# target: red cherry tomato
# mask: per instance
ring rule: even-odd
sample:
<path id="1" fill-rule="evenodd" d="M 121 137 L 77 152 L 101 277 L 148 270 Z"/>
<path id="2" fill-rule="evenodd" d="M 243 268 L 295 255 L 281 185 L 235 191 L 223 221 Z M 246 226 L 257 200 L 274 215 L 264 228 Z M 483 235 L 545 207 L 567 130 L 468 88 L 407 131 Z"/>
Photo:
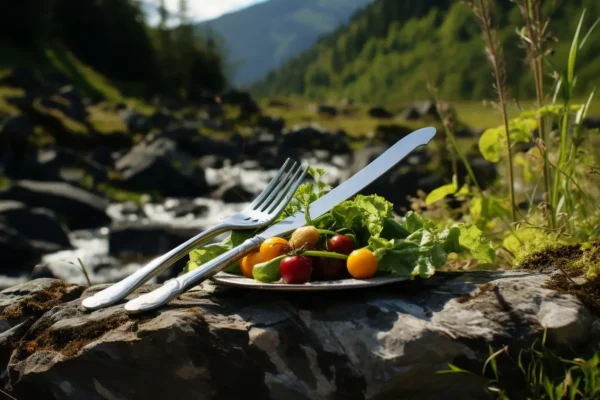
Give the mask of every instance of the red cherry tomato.
<path id="1" fill-rule="evenodd" d="M 313 260 L 313 271 L 310 279 L 317 280 L 334 280 L 343 278 L 347 273 L 346 263 L 345 260 L 337 259 L 326 257 L 314 257 Z"/>
<path id="2" fill-rule="evenodd" d="M 284 258 L 280 263 L 280 273 L 284 281 L 288 284 L 302 284 L 308 282 L 310 279 L 312 271 L 312 262 L 308 257 L 297 255 Z"/>
<path id="3" fill-rule="evenodd" d="M 354 244 L 352 240 L 349 236 L 343 235 L 336 235 L 327 240 L 327 247 L 328 251 L 334 252 L 342 254 L 349 255 L 354 249 Z"/>

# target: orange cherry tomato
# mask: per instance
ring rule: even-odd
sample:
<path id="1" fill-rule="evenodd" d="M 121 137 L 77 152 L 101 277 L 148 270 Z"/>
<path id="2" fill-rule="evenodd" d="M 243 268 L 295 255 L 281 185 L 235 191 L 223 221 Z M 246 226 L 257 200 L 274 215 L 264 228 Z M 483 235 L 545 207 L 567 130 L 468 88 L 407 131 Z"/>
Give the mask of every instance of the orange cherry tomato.
<path id="1" fill-rule="evenodd" d="M 372 277 L 377 271 L 378 260 L 372 252 L 367 249 L 357 249 L 350 253 L 347 260 L 347 269 L 351 276 L 356 279 L 366 279 Z"/>
<path id="2" fill-rule="evenodd" d="M 258 251 L 249 254 L 241 259 L 240 265 L 243 275 L 249 278 L 253 279 L 253 275 L 252 272 L 255 265 L 263 262 L 262 255 Z"/>
<path id="3" fill-rule="evenodd" d="M 259 250 L 264 262 L 269 261 L 279 256 L 286 254 L 291 251 L 291 247 L 288 241 L 282 238 L 277 237 L 273 237 L 264 241 L 261 245 Z"/>

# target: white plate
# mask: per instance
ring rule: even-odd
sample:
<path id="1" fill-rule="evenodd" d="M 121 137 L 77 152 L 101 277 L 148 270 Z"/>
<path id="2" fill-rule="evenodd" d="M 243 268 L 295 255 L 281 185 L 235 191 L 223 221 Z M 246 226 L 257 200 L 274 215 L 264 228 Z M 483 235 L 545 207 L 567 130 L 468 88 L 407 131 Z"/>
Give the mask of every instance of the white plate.
<path id="1" fill-rule="evenodd" d="M 224 272 L 220 272 L 211 277 L 215 282 L 227 285 L 255 289 L 270 290 L 305 291 L 314 291 L 337 290 L 374 287 L 397 282 L 408 280 L 408 277 L 400 277 L 386 276 L 374 277 L 366 280 L 348 279 L 309 282 L 305 284 L 266 283 L 262 283 L 253 279 L 251 279 L 241 275 L 237 275 Z"/>

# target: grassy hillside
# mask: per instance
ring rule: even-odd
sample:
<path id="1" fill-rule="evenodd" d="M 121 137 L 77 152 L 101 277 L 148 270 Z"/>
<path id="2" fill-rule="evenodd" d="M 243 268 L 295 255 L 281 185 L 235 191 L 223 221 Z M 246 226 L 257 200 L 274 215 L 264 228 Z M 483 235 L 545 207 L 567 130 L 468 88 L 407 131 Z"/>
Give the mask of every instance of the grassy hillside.
<path id="1" fill-rule="evenodd" d="M 329 100 L 347 97 L 370 102 L 408 101 L 428 97 L 427 83 L 431 81 L 440 91 L 440 95 L 449 100 L 472 99 L 485 99 L 494 96 L 491 80 L 492 69 L 486 57 L 480 29 L 470 9 L 462 2 L 450 0 L 429 0 L 418 2 L 398 2 L 394 0 L 379 0 L 356 14 L 349 25 L 322 39 L 313 47 L 295 58 L 254 86 L 255 93 L 262 96 L 285 95 L 303 95 L 316 99 Z M 525 69 L 524 56 L 515 30 L 523 25 L 519 9 L 511 2 L 498 2 L 498 24 L 501 28 L 499 37 L 505 53 L 508 82 L 513 97 L 526 98 L 534 97 L 534 86 L 528 73 L 522 73 Z M 554 12 L 549 31 L 560 41 L 553 43 L 554 55 L 549 57 L 547 70 L 565 68 L 571 40 L 583 8 L 587 7 L 587 17 L 583 27 L 584 33 L 600 15 L 600 2 L 593 0 L 575 0 L 570 2 L 562 1 Z M 600 70 L 600 29 L 596 29 L 578 55 L 576 72 L 578 79 L 576 94 L 582 96 L 589 92 L 599 82 Z M 552 2 L 544 2 L 550 8 Z"/>
<path id="2" fill-rule="evenodd" d="M 239 85 L 250 84 L 261 78 L 268 72 L 312 45 L 320 36 L 329 33 L 342 24 L 346 23 L 355 10 L 373 1 L 368 0 L 271 0 L 266 2 L 229 14 L 208 22 L 199 24 L 196 29 L 203 31 L 210 28 L 222 37 L 228 52 L 228 57 L 236 67 L 231 77 L 234 84 Z"/>

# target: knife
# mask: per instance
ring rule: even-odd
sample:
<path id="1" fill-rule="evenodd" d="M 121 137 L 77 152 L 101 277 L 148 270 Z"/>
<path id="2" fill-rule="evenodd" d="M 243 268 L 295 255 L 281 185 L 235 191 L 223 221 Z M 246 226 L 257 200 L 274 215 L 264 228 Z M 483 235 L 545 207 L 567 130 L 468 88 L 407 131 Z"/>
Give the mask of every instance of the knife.
<path id="1" fill-rule="evenodd" d="M 303 211 L 298 211 L 293 215 L 268 228 L 261 233 L 245 241 L 241 245 L 218 256 L 212 260 L 185 274 L 167 281 L 157 289 L 134 299 L 125 304 L 125 309 L 131 313 L 137 313 L 158 308 L 174 298 L 195 286 L 202 280 L 208 278 L 223 269 L 232 262 L 240 259 L 253 251 L 268 238 L 285 236 L 307 223 Z M 427 127 L 416 131 L 406 136 L 391 147 L 360 171 L 333 189 L 329 193 L 310 204 L 309 211 L 311 218 L 316 218 L 326 213 L 339 203 L 353 196 L 390 169 L 416 148 L 429 143 L 436 133 L 435 128 Z"/>

